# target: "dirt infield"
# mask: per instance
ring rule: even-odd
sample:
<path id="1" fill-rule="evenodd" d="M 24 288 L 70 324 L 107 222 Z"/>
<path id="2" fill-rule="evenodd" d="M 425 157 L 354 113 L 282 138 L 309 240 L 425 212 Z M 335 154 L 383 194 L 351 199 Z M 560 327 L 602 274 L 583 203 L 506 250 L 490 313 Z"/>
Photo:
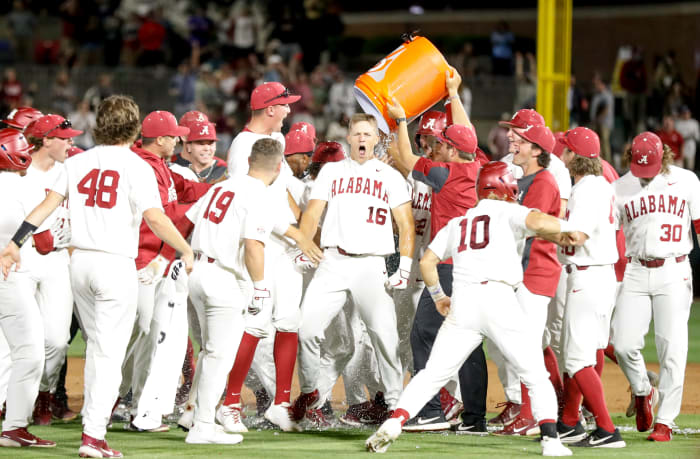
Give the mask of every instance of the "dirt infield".
<path id="1" fill-rule="evenodd" d="M 610 411 L 616 413 L 624 412 L 629 402 L 628 383 L 618 366 L 606 360 L 603 377 L 606 399 Z M 683 397 L 682 414 L 700 414 L 700 364 L 692 363 L 686 367 L 685 385 Z M 67 388 L 71 408 L 77 411 L 81 408 L 83 397 L 83 376 L 84 358 L 70 358 L 68 366 Z M 505 400 L 495 365 L 489 361 L 489 382 L 487 408 L 489 412 L 495 412 L 497 403 Z M 333 389 L 334 408 L 343 409 L 344 395 L 343 383 L 339 381 Z M 254 405 L 253 393 L 244 388 L 243 399 L 246 404 Z M 295 376 L 292 392 L 295 396 L 299 391 L 298 383 Z M 658 372 L 658 364 L 649 364 L 649 368 Z"/>

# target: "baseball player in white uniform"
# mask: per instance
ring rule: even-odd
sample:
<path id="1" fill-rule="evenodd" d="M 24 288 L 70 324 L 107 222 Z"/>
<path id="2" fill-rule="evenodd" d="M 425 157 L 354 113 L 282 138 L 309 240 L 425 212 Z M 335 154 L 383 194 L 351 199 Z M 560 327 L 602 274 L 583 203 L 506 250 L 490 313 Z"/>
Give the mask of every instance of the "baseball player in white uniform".
<path id="1" fill-rule="evenodd" d="M 85 371 L 85 394 L 83 410 L 83 435 L 79 453 L 80 457 L 122 457 L 121 453 L 110 448 L 104 439 L 112 408 L 117 397 L 121 376 L 120 368 L 135 318 L 137 297 L 137 280 L 134 259 L 137 254 L 139 227 L 143 217 L 157 236 L 181 253 L 187 269 L 191 269 L 194 254 L 174 225 L 163 213 L 153 171 L 128 148 L 138 136 L 140 124 L 138 107 L 130 97 L 117 95 L 106 98 L 99 106 L 94 133 L 98 146 L 66 161 L 65 166 L 45 200 L 29 214 L 1 255 L 4 274 L 8 273 L 13 264 L 20 261 L 20 247 L 44 220 L 66 199 L 71 198 L 69 212 L 72 228 L 71 245 L 75 247 L 70 264 L 71 280 L 78 313 L 87 341 Z"/>
<path id="2" fill-rule="evenodd" d="M 636 400 L 637 429 L 643 432 L 655 426 L 648 439 L 655 441 L 671 441 L 673 422 L 680 412 L 688 344 L 688 321 L 692 299 L 692 275 L 687 256 L 693 246 L 690 224 L 700 231 L 700 182 L 693 172 L 672 165 L 672 153 L 654 133 L 644 132 L 634 138 L 630 153 L 630 171 L 612 184 L 616 195 L 616 217 L 625 234 L 628 262 L 617 301 L 612 324 L 612 341 L 619 364 L 629 381 Z M 660 367 L 658 394 L 650 383 L 641 351 L 652 316 Z M 658 398 L 659 407 L 655 421 L 653 412 Z"/>
<path id="3" fill-rule="evenodd" d="M 44 366 L 44 328 L 41 314 L 34 295 L 29 266 L 18 266 L 14 272 L 8 272 L 3 264 L 3 278 L 0 282 L 0 326 L 2 338 L 9 346 L 11 361 L 6 373 L 9 377 L 7 388 L 7 409 L 0 436 L 0 447 L 53 447 L 57 443 L 38 438 L 26 430 L 31 419 L 34 402 L 37 396 Z M 21 177 L 32 162 L 30 155 L 32 148 L 19 130 L 8 128 L 0 130 L 0 205 L 3 210 L 0 216 L 0 244 L 9 244 L 16 228 L 32 208 L 25 198 L 27 185 Z M 28 243 L 21 251 L 22 256 L 32 249 Z"/>
<path id="4" fill-rule="evenodd" d="M 350 158 L 324 166 L 314 184 L 300 227 L 307 236 L 312 237 L 316 234 L 321 214 L 327 209 L 321 234 L 321 244 L 324 249 L 324 257 L 307 289 L 302 306 L 302 323 L 299 354 L 301 394 L 294 404 L 292 414 L 295 421 L 301 420 L 308 408 L 317 408 L 322 402 L 317 389 L 320 355 L 320 344 L 324 331 L 343 306 L 349 293 L 370 336 L 375 351 L 388 405 L 393 408 L 401 391 L 402 379 L 398 348 L 395 308 L 386 287 L 402 289 L 407 287 L 414 250 L 414 225 L 411 210 L 410 196 L 404 179 L 399 172 L 374 157 L 374 149 L 379 140 L 376 121 L 372 115 L 356 114 L 351 119 L 348 140 L 350 147 Z M 399 230 L 400 265 L 396 273 L 387 279 L 384 256 L 395 252 L 391 220 L 392 215 Z"/>
<path id="5" fill-rule="evenodd" d="M 602 382 L 595 368 L 598 351 L 608 346 L 610 323 L 616 290 L 614 263 L 618 260 L 614 215 L 614 191 L 603 175 L 602 165 L 599 159 L 600 145 L 597 134 L 588 128 L 580 127 L 568 131 L 559 142 L 565 145 L 562 157 L 575 182 L 567 204 L 566 219 L 581 231 L 569 233 L 569 239 L 552 239 L 563 246 L 557 252 L 560 262 L 568 274 L 562 335 L 564 371 L 564 400 L 562 417 L 558 425 L 559 436 L 564 443 L 597 448 L 618 448 L 626 446 L 618 431 L 613 424 L 605 402 Z M 579 422 L 579 409 L 583 396 L 596 419 L 596 430 L 586 437 L 585 431 Z"/>
<path id="6" fill-rule="evenodd" d="M 197 264 L 190 281 L 190 292 L 199 316 L 203 335 L 203 349 L 195 376 L 197 393 L 193 427 L 185 440 L 189 443 L 211 443 L 234 444 L 242 441 L 242 435 L 224 432 L 228 428 L 214 425 L 216 408 L 244 330 L 243 314 L 246 306 L 249 317 L 267 313 L 272 307 L 271 283 L 265 277 L 265 246 L 272 230 L 303 240 L 301 233 L 293 226 L 280 224 L 278 219 L 269 213 L 271 195 L 266 188 L 278 178 L 283 160 L 281 144 L 273 139 L 260 139 L 253 145 L 249 161 L 250 167 L 248 173 L 225 181 L 211 190 L 187 212 L 187 216 L 195 225 L 192 242 L 197 254 Z M 315 261 L 320 261 L 320 249 L 308 255 Z"/>
<path id="7" fill-rule="evenodd" d="M 572 228 L 568 223 L 548 215 L 515 204 L 518 188 L 515 180 L 503 162 L 491 162 L 481 168 L 476 185 L 479 202 L 463 216 L 452 219 L 434 238 L 421 261 L 421 269 L 423 278 L 439 312 L 446 317 L 440 328 L 425 368 L 414 377 L 405 389 L 392 416 L 366 442 L 366 449 L 375 452 L 384 452 L 401 433 L 403 424 L 417 413 L 421 408 L 457 371 L 470 354 L 487 336 L 495 342 L 518 371 L 532 393 L 533 412 L 542 432 L 541 446 L 544 456 L 567 456 L 573 453 L 562 445 L 557 434 L 555 421 L 557 414 L 556 398 L 538 349 L 538 343 L 527 338 L 527 331 L 521 327 L 526 320 L 515 296 L 514 287 L 522 281 L 523 272 L 518 247 L 526 236 L 537 234 L 557 234 Z M 438 281 L 437 264 L 451 256 L 454 264 L 453 299 L 445 295 Z"/>
<path id="8" fill-rule="evenodd" d="M 35 249 L 27 251 L 25 260 L 32 269 L 32 278 L 35 283 L 35 293 L 44 323 L 44 335 L 46 352 L 45 367 L 34 411 L 34 423 L 38 425 L 50 425 L 52 416 L 51 409 L 52 395 L 55 391 L 60 370 L 64 362 L 68 346 L 73 307 L 73 298 L 68 267 L 69 262 L 68 245 L 70 238 L 67 202 L 57 208 L 54 212 L 35 233 L 33 243 Z M 32 122 L 25 130 L 25 135 L 35 147 L 32 157 L 32 165 L 28 168 L 25 179 L 32 191 L 31 209 L 43 200 L 59 174 L 67 155 L 67 150 L 72 144 L 72 138 L 83 132 L 71 129 L 70 122 L 58 115 L 46 115 Z"/>

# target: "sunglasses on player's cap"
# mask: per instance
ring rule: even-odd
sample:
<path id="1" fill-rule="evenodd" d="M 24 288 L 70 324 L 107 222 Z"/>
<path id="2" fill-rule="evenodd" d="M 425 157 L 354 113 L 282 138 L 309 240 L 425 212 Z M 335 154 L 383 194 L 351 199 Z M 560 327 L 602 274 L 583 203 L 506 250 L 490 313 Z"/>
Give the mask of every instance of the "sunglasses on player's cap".
<path id="1" fill-rule="evenodd" d="M 283 105 L 293 103 L 299 100 L 302 96 L 293 94 L 279 82 L 268 82 L 260 85 L 252 91 L 250 105 L 252 110 L 257 110 L 276 105 Z"/>
<path id="2" fill-rule="evenodd" d="M 59 115 L 50 114 L 41 117 L 35 120 L 28 125 L 25 130 L 25 134 L 32 137 L 39 138 L 53 137 L 65 139 L 72 138 L 81 135 L 83 131 L 72 129 L 72 123 L 68 120 Z"/>
<path id="3" fill-rule="evenodd" d="M 546 124 L 544 118 L 536 110 L 530 109 L 521 109 L 515 113 L 510 121 L 500 121 L 498 125 L 505 127 L 525 129 L 529 126 L 543 126 Z"/>

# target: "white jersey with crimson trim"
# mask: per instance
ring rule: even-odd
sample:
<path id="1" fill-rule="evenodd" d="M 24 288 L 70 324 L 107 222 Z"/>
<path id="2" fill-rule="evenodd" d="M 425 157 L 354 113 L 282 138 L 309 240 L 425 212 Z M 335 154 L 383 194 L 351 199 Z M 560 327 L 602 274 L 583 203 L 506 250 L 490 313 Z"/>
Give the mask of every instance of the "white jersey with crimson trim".
<path id="1" fill-rule="evenodd" d="M 615 201 L 614 190 L 604 177 L 600 176 L 586 175 L 577 182 L 572 188 L 571 194 L 567 203 L 566 219 L 589 237 L 581 247 L 558 247 L 558 259 L 562 265 L 574 264 L 580 266 L 601 265 L 614 264 L 618 259 L 616 240 L 616 227 L 614 213 L 614 205 Z"/>
<path id="2" fill-rule="evenodd" d="M 28 214 L 32 211 L 35 206 L 32 201 L 28 196 L 31 192 L 29 185 L 19 174 L 12 172 L 0 171 L 0 208 L 3 210 L 0 213 L 0 246 L 5 247 L 10 241 Z M 29 271 L 29 264 L 24 262 L 26 257 L 33 250 L 29 241 L 20 248 L 20 255 L 22 262 L 18 271 L 21 272 Z"/>
<path id="3" fill-rule="evenodd" d="M 126 147 L 101 145 L 67 159 L 64 163 L 65 167 L 59 174 L 51 189 L 65 197 L 70 199 L 69 215 L 71 222 L 71 245 L 79 249 L 100 251 L 136 259 L 138 250 L 139 232 L 143 212 L 151 208 L 162 209 L 161 200 L 153 169 L 135 153 Z"/>
<path id="4" fill-rule="evenodd" d="M 556 156 L 557 155 L 550 154 L 550 163 L 546 168 L 553 176 L 558 186 L 561 199 L 569 199 L 572 187 L 570 174 L 568 169 L 561 159 Z M 513 153 L 509 153 L 499 160 L 507 164 L 510 171 L 517 180 L 523 177 L 523 171 L 521 167 L 513 164 Z"/>
<path id="5" fill-rule="evenodd" d="M 327 202 L 326 214 L 321 235 L 321 247 L 338 247 L 349 253 L 356 254 L 385 256 L 395 252 L 393 235 L 391 210 L 411 200 L 406 181 L 399 172 L 375 158 L 369 160 L 361 164 L 349 158 L 340 161 L 326 164 L 321 170 L 312 188 L 310 198 Z"/>
<path id="6" fill-rule="evenodd" d="M 465 216 L 456 217 L 437 233 L 428 248 L 442 260 L 452 257 L 454 266 L 453 271 L 453 283 L 473 283 L 492 281 L 502 282 L 514 286 L 523 281 L 521 257 L 518 252 L 518 246 L 523 239 L 535 234 L 524 226 L 527 215 L 533 210 L 515 203 L 489 199 L 481 199 L 475 207 L 468 210 Z"/>
<path id="7" fill-rule="evenodd" d="M 280 132 L 275 132 L 270 135 L 258 134 L 248 131 L 241 131 L 234 139 L 229 149 L 227 162 L 230 178 L 247 175 L 249 168 L 248 160 L 251 154 L 253 144 L 258 140 L 269 138 L 280 142 L 284 151 L 285 141 L 284 137 Z M 276 226 L 280 228 L 284 226 L 286 231 L 289 224 L 296 224 L 297 222 L 289 206 L 287 194 L 287 189 L 291 181 L 295 178 L 291 169 L 283 158 L 279 176 L 265 191 L 271 196 L 269 201 L 271 206 L 268 211 L 279 221 Z M 265 247 L 268 251 L 272 250 L 277 253 L 292 249 L 295 245 L 294 241 L 284 237 L 276 229 L 269 239 L 270 243 Z"/>
<path id="8" fill-rule="evenodd" d="M 420 272 L 419 263 L 430 241 L 431 229 L 431 209 L 432 188 L 423 182 L 417 181 L 409 174 L 407 181 L 412 199 L 412 209 L 415 228 L 415 243 L 413 261 L 411 268 L 411 273 L 409 279 L 409 283 L 418 282 L 422 282 L 422 276 Z"/>
<path id="9" fill-rule="evenodd" d="M 626 256 L 644 259 L 669 258 L 688 254 L 693 246 L 690 226 L 692 221 L 700 218 L 700 181 L 693 172 L 674 166 L 669 166 L 669 173 L 656 175 L 646 187 L 642 187 L 640 180 L 629 172 L 613 183 L 616 196 L 616 215 L 619 226 L 623 227 L 626 243 Z"/>
<path id="10" fill-rule="evenodd" d="M 233 272 L 240 278 L 250 280 L 245 263 L 244 239 L 252 239 L 267 243 L 272 227 L 272 220 L 268 212 L 266 187 L 263 182 L 247 175 L 243 175 L 234 179 L 227 179 L 214 186 L 187 211 L 186 216 L 195 225 L 192 237 L 192 249 L 216 260 L 220 266 Z"/>
<path id="11" fill-rule="evenodd" d="M 53 167 L 46 171 L 42 171 L 32 165 L 27 169 L 27 173 L 23 179 L 28 183 L 28 190 L 31 195 L 32 209 L 44 200 L 61 171 L 65 166 L 61 162 L 56 162 Z M 49 229 L 57 219 L 68 219 L 68 200 L 66 200 L 58 207 L 52 213 L 37 229 L 36 233 Z"/>

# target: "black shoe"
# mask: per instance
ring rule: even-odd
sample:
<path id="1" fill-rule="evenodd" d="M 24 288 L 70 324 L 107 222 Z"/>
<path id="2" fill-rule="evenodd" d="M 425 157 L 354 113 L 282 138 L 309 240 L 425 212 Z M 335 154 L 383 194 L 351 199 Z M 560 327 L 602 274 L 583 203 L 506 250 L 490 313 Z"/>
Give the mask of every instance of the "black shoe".
<path id="1" fill-rule="evenodd" d="M 465 435 L 484 436 L 488 435 L 485 421 L 481 421 L 474 424 L 466 424 L 462 422 L 452 425 L 451 430 L 460 435 Z"/>
<path id="2" fill-rule="evenodd" d="M 562 443 L 572 443 L 579 442 L 585 439 L 587 434 L 586 430 L 582 426 L 581 422 L 577 422 L 576 425 L 572 427 L 565 424 L 561 421 L 557 421 L 557 431 L 560 439 Z"/>
<path id="3" fill-rule="evenodd" d="M 578 447 L 607 448 L 622 448 L 626 446 L 626 444 L 622 438 L 617 427 L 613 433 L 603 430 L 602 428 L 598 428 L 583 440 L 571 444 L 571 446 Z"/>
<path id="4" fill-rule="evenodd" d="M 423 416 L 419 415 L 406 422 L 403 427 L 403 431 L 410 432 L 419 432 L 442 431 L 450 429 L 450 424 L 446 420 L 444 414 L 442 411 L 433 415 Z"/>

